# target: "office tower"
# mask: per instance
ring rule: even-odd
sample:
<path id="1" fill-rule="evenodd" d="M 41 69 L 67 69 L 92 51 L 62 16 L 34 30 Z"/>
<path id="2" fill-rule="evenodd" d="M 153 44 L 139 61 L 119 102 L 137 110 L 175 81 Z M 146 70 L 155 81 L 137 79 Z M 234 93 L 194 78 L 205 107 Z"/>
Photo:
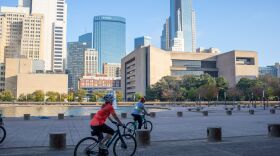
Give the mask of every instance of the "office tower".
<path id="1" fill-rule="evenodd" d="M 92 48 L 92 41 L 93 43 L 92 37 L 92 33 L 85 33 L 87 34 L 82 34 L 84 35 L 79 36 L 79 40 L 77 41 L 82 42 L 86 42 L 89 47 Z"/>
<path id="2" fill-rule="evenodd" d="M 84 55 L 87 48 L 88 50 L 89 46 L 84 42 L 85 43 L 77 42 L 68 42 L 67 49 L 68 53 L 67 62 L 68 60 L 67 66 L 69 78 L 68 76 L 68 86 L 70 90 L 72 90 L 77 91 L 78 87 L 78 79 L 84 75 Z"/>
<path id="3" fill-rule="evenodd" d="M 177 12 L 178 29 L 176 32 L 176 34 L 172 41 L 172 45 L 171 50 L 174 51 L 184 51 L 184 33 L 183 35 L 181 20 L 180 22 L 181 16 L 180 9 L 178 9 Z"/>
<path id="4" fill-rule="evenodd" d="M 168 18 L 163 26 L 163 29 L 161 37 L 161 49 L 166 50 L 170 50 L 170 35 L 169 31 L 170 27 L 169 28 L 170 22 L 170 18 Z"/>
<path id="5" fill-rule="evenodd" d="M 46 70 L 63 71 L 65 66 L 66 58 L 66 46 L 67 12 L 67 7 L 66 0 L 19 0 L 19 6 L 29 7 L 31 14 L 42 14 L 44 17 L 44 26 L 43 30 L 44 38 L 44 58 Z"/>
<path id="6" fill-rule="evenodd" d="M 196 20 L 192 19 L 194 17 L 192 11 L 192 0 L 170 0 L 170 40 L 171 40 L 173 44 L 177 42 L 174 42 L 174 38 L 179 38 L 177 33 L 181 27 L 184 41 L 184 47 L 183 51 L 192 52 L 193 50 L 193 33 L 192 31 L 196 29 L 191 27 L 195 26 L 195 25 L 191 23 Z M 179 33 L 179 37 L 181 34 L 182 33 Z"/>
<path id="7" fill-rule="evenodd" d="M 84 53 L 84 76 L 93 76 L 97 74 L 98 66 L 98 52 L 94 49 L 86 49 Z"/>
<path id="8" fill-rule="evenodd" d="M 93 30 L 93 38 L 94 42 L 93 46 L 98 52 L 99 59 L 98 62 L 98 66 L 99 70 L 98 70 L 101 74 L 102 70 L 102 64 L 106 62 L 109 63 L 120 63 L 122 58 L 125 56 L 126 52 L 126 22 L 125 18 L 114 16 L 96 16 L 94 17 Z"/>
<path id="9" fill-rule="evenodd" d="M 151 37 L 147 36 L 144 36 L 136 38 L 134 40 L 134 48 L 136 49 L 140 47 L 145 46 L 151 45 Z"/>
<path id="10" fill-rule="evenodd" d="M 121 77 L 121 64 L 119 63 L 104 63 L 103 66 L 103 74 L 108 76 L 109 77 Z"/>
<path id="11" fill-rule="evenodd" d="M 42 60 L 44 55 L 43 46 L 43 16 L 39 14 L 35 14 L 29 15 L 29 8 L 11 7 L 1 7 L 0 24 L 0 63 L 4 63 L 4 58 L 17 58 L 22 57 L 35 60 Z"/>
<path id="12" fill-rule="evenodd" d="M 192 52 L 196 52 L 196 14 L 194 10 L 192 10 Z"/>

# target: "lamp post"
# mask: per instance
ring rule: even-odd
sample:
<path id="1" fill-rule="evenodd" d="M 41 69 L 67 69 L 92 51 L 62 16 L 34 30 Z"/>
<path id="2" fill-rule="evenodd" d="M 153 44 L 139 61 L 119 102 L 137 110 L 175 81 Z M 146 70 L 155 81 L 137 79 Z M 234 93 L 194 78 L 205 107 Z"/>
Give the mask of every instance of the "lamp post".
<path id="1" fill-rule="evenodd" d="M 226 102 L 227 98 L 227 93 L 225 91 L 224 94 L 225 105 L 227 104 L 227 100 Z"/>
<path id="2" fill-rule="evenodd" d="M 265 91 L 263 89 L 262 95 L 263 107 L 265 111 Z"/>

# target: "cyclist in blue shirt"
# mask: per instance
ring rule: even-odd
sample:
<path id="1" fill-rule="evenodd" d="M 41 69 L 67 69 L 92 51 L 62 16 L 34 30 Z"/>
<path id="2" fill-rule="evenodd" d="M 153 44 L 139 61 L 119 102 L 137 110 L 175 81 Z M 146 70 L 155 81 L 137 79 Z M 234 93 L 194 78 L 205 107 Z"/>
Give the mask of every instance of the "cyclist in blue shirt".
<path id="1" fill-rule="evenodd" d="M 145 100 L 145 98 L 143 97 L 141 97 L 139 102 L 135 104 L 134 108 L 131 115 L 133 116 L 135 122 L 136 120 L 138 123 L 138 129 L 141 129 L 142 125 L 142 113 L 149 115 L 146 110 L 144 106 Z"/>

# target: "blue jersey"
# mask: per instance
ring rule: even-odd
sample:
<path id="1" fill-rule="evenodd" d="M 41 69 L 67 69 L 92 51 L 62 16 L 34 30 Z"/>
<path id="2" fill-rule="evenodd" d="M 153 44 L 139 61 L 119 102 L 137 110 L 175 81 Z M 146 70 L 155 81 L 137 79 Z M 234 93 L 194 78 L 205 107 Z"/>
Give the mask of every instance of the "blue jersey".
<path id="1" fill-rule="evenodd" d="M 144 104 L 140 102 L 139 102 L 137 103 L 136 103 L 132 112 L 132 114 L 139 115 L 141 115 L 144 108 Z"/>

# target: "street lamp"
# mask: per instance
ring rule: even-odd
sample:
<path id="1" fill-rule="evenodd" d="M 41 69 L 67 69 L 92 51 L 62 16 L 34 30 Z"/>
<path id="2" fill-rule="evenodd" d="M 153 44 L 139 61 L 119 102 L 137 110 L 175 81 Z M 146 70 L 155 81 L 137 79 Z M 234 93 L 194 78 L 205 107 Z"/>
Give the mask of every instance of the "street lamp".
<path id="1" fill-rule="evenodd" d="M 227 100 L 226 102 L 227 98 L 227 93 L 225 91 L 224 93 L 225 105 L 227 104 Z"/>
<path id="2" fill-rule="evenodd" d="M 263 89 L 262 95 L 263 107 L 265 111 L 265 91 Z"/>

